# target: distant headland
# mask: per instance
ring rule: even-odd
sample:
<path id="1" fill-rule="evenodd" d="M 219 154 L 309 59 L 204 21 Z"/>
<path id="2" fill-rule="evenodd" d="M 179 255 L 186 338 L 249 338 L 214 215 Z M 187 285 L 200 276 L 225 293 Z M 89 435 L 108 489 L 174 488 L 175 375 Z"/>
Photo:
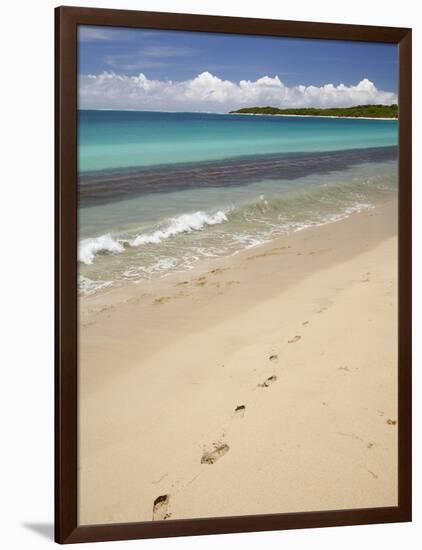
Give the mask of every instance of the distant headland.
<path id="1" fill-rule="evenodd" d="M 269 115 L 294 116 L 338 117 L 345 118 L 398 119 L 398 104 L 387 105 L 377 104 L 371 104 L 369 105 L 361 105 L 345 108 L 287 108 L 283 109 L 269 106 L 259 107 L 247 107 L 232 111 L 229 114 Z"/>

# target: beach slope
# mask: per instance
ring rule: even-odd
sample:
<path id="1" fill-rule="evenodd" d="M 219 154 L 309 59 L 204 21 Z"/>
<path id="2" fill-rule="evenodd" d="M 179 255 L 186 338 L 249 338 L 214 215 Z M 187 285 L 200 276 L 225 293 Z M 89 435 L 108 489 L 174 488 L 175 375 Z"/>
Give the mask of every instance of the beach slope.
<path id="1" fill-rule="evenodd" d="M 80 444 L 79 449 L 79 523 L 86 524 L 390 506 L 397 505 L 397 203 L 392 201 L 332 224 L 311 228 L 203 267 L 202 271 L 178 274 L 123 295 L 106 294 L 81 300 L 79 391 Z"/>

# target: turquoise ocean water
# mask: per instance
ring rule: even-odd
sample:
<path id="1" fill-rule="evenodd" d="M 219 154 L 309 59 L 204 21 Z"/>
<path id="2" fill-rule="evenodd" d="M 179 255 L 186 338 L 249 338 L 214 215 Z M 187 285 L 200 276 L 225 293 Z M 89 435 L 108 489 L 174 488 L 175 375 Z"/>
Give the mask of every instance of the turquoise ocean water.
<path id="1" fill-rule="evenodd" d="M 113 111 L 79 111 L 78 122 L 79 233 L 80 293 L 88 294 L 131 281 L 139 283 L 148 278 L 165 276 L 172 272 L 192 269 L 200 259 L 234 254 L 246 247 L 256 246 L 277 236 L 315 225 L 334 222 L 389 198 L 397 193 L 397 121 L 260 116 L 220 115 L 216 114 Z"/>
<path id="2" fill-rule="evenodd" d="M 193 113 L 136 112 L 127 111 L 79 111 L 79 171 L 86 171 L 185 162 L 193 162 L 222 159 L 235 156 L 275 153 L 326 151 L 395 145 L 397 140 L 397 121 L 291 117 L 228 115 Z"/>

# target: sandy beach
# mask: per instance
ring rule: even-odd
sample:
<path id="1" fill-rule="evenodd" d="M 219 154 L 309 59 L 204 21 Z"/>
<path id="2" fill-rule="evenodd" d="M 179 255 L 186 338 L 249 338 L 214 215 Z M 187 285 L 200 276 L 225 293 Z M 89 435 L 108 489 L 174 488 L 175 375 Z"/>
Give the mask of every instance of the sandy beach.
<path id="1" fill-rule="evenodd" d="M 79 523 L 86 524 L 388 506 L 397 505 L 397 202 L 390 201 L 341 221 L 300 231 L 227 258 L 200 264 L 196 270 L 83 298 L 80 302 L 79 420 Z"/>
<path id="2" fill-rule="evenodd" d="M 316 118 L 339 119 L 351 119 L 374 120 L 398 120 L 393 117 L 378 117 L 356 116 L 348 116 L 326 115 L 312 115 L 290 114 L 282 114 L 252 113 L 239 113 L 233 112 L 229 115 L 257 116 L 274 116 L 285 117 L 308 118 Z"/>

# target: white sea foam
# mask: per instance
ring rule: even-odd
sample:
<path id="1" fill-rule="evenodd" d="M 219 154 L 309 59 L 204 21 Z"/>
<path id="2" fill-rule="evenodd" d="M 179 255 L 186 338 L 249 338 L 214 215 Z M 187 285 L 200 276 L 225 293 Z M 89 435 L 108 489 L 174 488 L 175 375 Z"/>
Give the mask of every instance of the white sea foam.
<path id="1" fill-rule="evenodd" d="M 124 245 L 128 244 L 133 247 L 136 247 L 147 244 L 158 244 L 165 240 L 182 233 L 189 233 L 202 230 L 205 226 L 211 226 L 223 223 L 228 220 L 226 213 L 222 211 L 218 211 L 213 214 L 209 214 L 199 211 L 194 213 L 184 214 L 174 218 L 170 218 L 162 227 L 150 233 L 142 233 L 131 239 L 114 237 L 110 234 L 105 234 L 97 237 L 84 239 L 79 244 L 78 258 L 80 262 L 89 265 L 93 263 L 98 253 L 119 253 L 124 251 Z"/>
<path id="2" fill-rule="evenodd" d="M 121 252 L 125 249 L 124 248 L 123 244 L 114 238 L 109 233 L 98 237 L 84 239 L 80 242 L 79 247 L 78 257 L 80 261 L 86 264 L 92 264 L 98 252 L 110 252 L 112 253 Z"/>
<path id="3" fill-rule="evenodd" d="M 175 218 L 171 218 L 167 224 L 162 228 L 150 233 L 141 234 L 136 237 L 129 243 L 135 247 L 147 244 L 157 244 L 167 239 L 182 233 L 189 233 L 201 230 L 206 226 L 211 226 L 223 223 L 227 221 L 227 217 L 226 213 L 222 211 L 218 211 L 214 214 L 208 214 L 200 211 L 188 214 L 183 214 Z"/>
<path id="4" fill-rule="evenodd" d="M 80 292 L 85 295 L 89 295 L 94 293 L 99 290 L 106 288 L 112 285 L 113 283 L 112 281 L 96 280 L 97 281 L 92 280 L 87 277 L 80 275 L 79 278 L 78 284 Z"/>
<path id="5" fill-rule="evenodd" d="M 343 207 L 339 213 L 326 215 L 316 219 L 308 221 L 287 223 L 285 227 L 286 232 L 298 232 L 311 227 L 317 227 L 337 222 L 345 219 L 355 213 L 359 213 L 365 210 L 374 208 L 373 205 L 365 203 L 357 203 L 348 207 Z"/>

